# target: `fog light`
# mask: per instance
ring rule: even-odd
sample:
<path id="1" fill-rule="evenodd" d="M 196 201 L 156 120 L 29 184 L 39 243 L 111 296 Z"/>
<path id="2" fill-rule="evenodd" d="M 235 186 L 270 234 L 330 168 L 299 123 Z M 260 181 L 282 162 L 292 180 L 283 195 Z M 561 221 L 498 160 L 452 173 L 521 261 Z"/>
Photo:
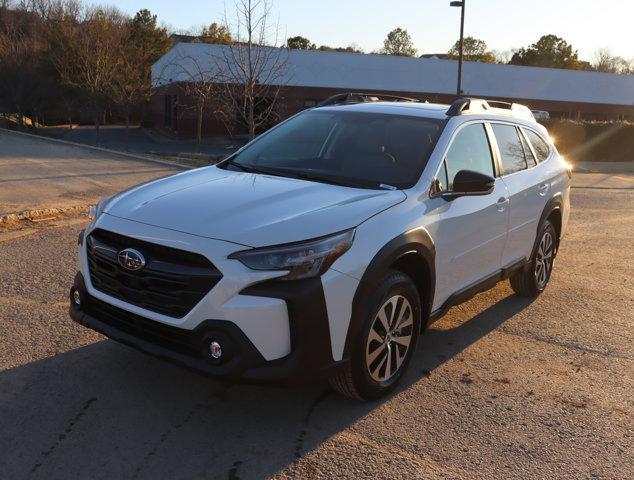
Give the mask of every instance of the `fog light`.
<path id="1" fill-rule="evenodd" d="M 78 306 L 82 305 L 81 304 L 81 296 L 79 291 L 75 289 L 73 292 L 72 297 L 74 303 Z"/>
<path id="2" fill-rule="evenodd" d="M 210 353 L 213 359 L 220 359 L 222 356 L 222 349 L 221 345 L 217 342 L 216 341 L 212 341 L 211 343 L 210 341 Z"/>

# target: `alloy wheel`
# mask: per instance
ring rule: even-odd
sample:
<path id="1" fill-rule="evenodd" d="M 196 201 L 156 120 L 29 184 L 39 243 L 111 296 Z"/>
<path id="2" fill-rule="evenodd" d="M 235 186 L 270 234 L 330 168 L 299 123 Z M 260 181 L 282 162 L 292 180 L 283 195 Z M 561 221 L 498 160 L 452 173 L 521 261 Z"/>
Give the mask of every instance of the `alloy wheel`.
<path id="1" fill-rule="evenodd" d="M 413 328 L 413 312 L 410 302 L 403 295 L 395 295 L 385 301 L 378 311 L 371 326 L 366 346 L 366 366 L 371 377 L 376 381 L 381 382 L 389 380 L 399 371 L 407 355 L 412 340 Z"/>
<path id="2" fill-rule="evenodd" d="M 554 256 L 554 243 L 552 234 L 548 231 L 546 231 L 540 241 L 536 257 L 535 268 L 534 275 L 539 289 L 543 289 L 546 285 L 549 279 L 553 264 Z"/>

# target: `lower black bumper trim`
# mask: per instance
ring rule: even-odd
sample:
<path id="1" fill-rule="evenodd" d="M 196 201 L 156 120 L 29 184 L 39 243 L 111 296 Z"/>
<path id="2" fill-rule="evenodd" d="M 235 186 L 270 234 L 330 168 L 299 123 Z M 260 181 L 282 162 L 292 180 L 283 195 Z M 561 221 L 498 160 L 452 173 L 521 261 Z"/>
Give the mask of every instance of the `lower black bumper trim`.
<path id="1" fill-rule="evenodd" d="M 220 320 L 205 320 L 194 330 L 187 330 L 160 324 L 124 311 L 88 295 L 82 274 L 78 273 L 75 279 L 74 288 L 80 291 L 82 297 L 81 308 L 71 301 L 69 312 L 71 319 L 112 339 L 155 357 L 168 361 L 209 377 L 229 379 L 233 381 L 287 383 L 300 383 L 329 376 L 343 366 L 345 362 L 324 362 L 317 365 L 313 355 L 304 355 L 311 350 L 310 343 L 305 349 L 295 350 L 286 357 L 271 361 L 266 361 L 244 333 L 232 322 Z M 208 353 L 208 346 L 211 338 L 218 339 L 227 347 L 226 352 L 228 359 L 221 363 L 212 359 Z M 151 324 L 151 329 L 143 323 Z"/>

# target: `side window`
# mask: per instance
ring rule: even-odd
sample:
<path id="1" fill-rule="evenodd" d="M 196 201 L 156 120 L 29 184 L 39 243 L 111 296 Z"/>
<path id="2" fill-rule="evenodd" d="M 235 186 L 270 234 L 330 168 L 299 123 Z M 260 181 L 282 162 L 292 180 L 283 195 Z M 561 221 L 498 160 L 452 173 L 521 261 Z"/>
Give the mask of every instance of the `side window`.
<path id="1" fill-rule="evenodd" d="M 527 129 L 523 129 L 536 154 L 538 162 L 542 162 L 548 158 L 550 152 L 550 148 L 548 144 L 538 134 L 531 130 Z"/>
<path id="2" fill-rule="evenodd" d="M 499 149 L 501 158 L 503 174 L 506 175 L 517 172 L 527 168 L 527 164 L 523 148 L 517 128 L 513 125 L 492 123 L 491 125 L 495 135 Z"/>
<path id="3" fill-rule="evenodd" d="M 441 165 L 436 177 L 435 190 L 438 192 L 443 191 L 447 191 L 449 190 L 446 164 L 445 160 Z"/>
<path id="4" fill-rule="evenodd" d="M 536 159 L 532 152 L 530 147 L 527 142 L 525 137 L 520 133 L 520 137 L 523 149 L 528 165 L 529 168 L 536 165 L 537 163 Z"/>
<path id="5" fill-rule="evenodd" d="M 491 151 L 484 124 L 477 123 L 469 125 L 461 129 L 455 137 L 447 153 L 446 159 L 441 166 L 437 176 L 440 191 L 452 190 L 454 177 L 459 170 L 470 170 L 482 173 L 494 177 L 493 163 Z"/>

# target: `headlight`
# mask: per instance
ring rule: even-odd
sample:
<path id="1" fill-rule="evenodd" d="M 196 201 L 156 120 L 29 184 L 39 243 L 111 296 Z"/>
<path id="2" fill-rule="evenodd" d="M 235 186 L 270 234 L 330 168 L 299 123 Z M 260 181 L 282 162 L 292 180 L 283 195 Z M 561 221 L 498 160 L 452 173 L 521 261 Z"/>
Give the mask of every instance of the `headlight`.
<path id="1" fill-rule="evenodd" d="M 351 247 L 354 238 L 355 230 L 351 230 L 316 240 L 295 244 L 253 249 L 234 253 L 229 256 L 230 259 L 237 259 L 250 269 L 257 270 L 289 270 L 288 274 L 280 279 L 295 280 L 315 277 L 324 273 L 333 263 L 339 257 Z"/>
<path id="2" fill-rule="evenodd" d="M 102 197 L 97 204 L 90 207 L 88 215 L 89 219 L 91 223 L 95 222 L 103 212 L 105 208 L 113 197 L 112 195 L 108 197 Z"/>

